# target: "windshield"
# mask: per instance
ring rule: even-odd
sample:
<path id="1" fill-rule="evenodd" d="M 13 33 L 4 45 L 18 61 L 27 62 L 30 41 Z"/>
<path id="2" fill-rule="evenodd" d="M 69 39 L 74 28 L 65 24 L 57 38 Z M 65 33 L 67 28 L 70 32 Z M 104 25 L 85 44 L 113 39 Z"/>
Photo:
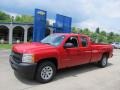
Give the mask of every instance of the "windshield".
<path id="1" fill-rule="evenodd" d="M 57 46 L 61 44 L 61 43 L 65 37 L 64 35 L 52 34 L 48 36 L 42 40 L 41 39 L 41 43 L 43 43 L 52 45 Z"/>

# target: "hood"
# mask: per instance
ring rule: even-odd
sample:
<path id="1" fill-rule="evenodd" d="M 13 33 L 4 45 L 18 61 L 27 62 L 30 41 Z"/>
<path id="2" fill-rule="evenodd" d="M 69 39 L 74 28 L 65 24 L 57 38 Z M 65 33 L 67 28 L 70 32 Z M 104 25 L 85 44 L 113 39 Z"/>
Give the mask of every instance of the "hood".
<path id="1" fill-rule="evenodd" d="M 39 50 L 50 49 L 55 48 L 55 47 L 51 45 L 45 44 L 34 42 L 32 43 L 28 43 L 18 44 L 14 44 L 12 48 L 13 51 L 21 53 L 32 53 L 37 50 Z"/>

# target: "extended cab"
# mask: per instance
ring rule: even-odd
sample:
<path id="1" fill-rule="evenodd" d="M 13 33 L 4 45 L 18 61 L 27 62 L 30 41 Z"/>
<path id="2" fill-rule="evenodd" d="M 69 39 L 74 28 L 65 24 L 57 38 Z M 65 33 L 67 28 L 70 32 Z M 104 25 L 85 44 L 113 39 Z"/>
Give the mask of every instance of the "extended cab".
<path id="1" fill-rule="evenodd" d="M 39 42 L 27 43 L 21 44 L 17 44 L 13 45 L 10 57 L 10 63 L 12 67 L 15 71 L 19 73 L 28 76 L 26 77 L 31 77 L 36 79 L 37 80 L 42 83 L 46 83 L 52 80 L 55 75 L 56 71 L 60 69 L 66 68 L 83 64 L 92 63 L 97 63 L 100 67 L 104 67 L 107 66 L 108 60 L 108 58 L 112 57 L 113 53 L 113 49 L 111 45 L 105 44 L 98 44 L 92 43 L 89 37 L 85 35 L 79 34 L 61 34 L 57 33 L 59 34 L 52 34 L 48 36 Z"/>

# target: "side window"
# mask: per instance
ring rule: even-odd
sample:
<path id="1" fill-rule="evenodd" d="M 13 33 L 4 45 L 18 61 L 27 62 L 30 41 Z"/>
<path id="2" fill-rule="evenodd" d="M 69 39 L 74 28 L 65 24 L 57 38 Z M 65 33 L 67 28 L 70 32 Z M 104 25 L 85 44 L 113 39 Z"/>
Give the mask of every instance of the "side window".
<path id="1" fill-rule="evenodd" d="M 78 38 L 74 36 L 70 37 L 66 42 L 67 43 L 71 43 L 75 46 L 73 47 L 78 47 Z"/>
<path id="2" fill-rule="evenodd" d="M 87 47 L 88 46 L 88 42 L 87 38 L 82 36 L 81 38 L 80 36 L 82 47 Z"/>

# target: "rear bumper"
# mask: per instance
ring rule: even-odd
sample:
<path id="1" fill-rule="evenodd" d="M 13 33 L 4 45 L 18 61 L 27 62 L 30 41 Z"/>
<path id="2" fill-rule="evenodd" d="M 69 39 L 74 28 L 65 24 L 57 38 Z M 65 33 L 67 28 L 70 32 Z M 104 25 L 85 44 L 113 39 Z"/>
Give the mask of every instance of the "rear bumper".
<path id="1" fill-rule="evenodd" d="M 9 59 L 9 60 L 12 68 L 18 73 L 26 77 L 33 79 L 36 71 L 37 64 L 36 63 L 32 64 L 24 63 L 16 63 L 12 58 L 11 56 Z"/>

